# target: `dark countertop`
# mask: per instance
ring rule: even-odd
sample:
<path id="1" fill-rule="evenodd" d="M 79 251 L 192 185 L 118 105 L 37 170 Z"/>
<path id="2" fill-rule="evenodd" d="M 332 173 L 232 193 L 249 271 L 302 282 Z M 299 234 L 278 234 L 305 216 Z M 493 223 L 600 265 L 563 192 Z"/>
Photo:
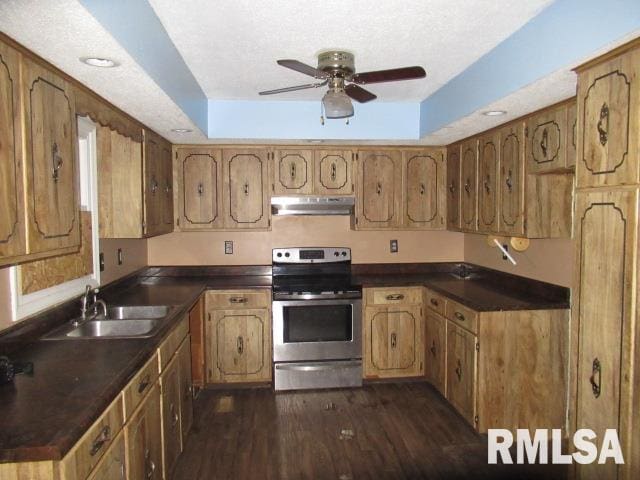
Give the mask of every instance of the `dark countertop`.
<path id="1" fill-rule="evenodd" d="M 128 305 L 174 305 L 178 307 L 157 335 L 149 339 L 41 340 L 41 336 L 79 312 L 77 298 L 0 334 L 0 354 L 9 354 L 13 360 L 34 362 L 34 376 L 17 375 L 12 384 L 0 385 L 0 462 L 60 460 L 110 404 L 152 354 L 172 327 L 195 302 L 205 289 L 272 287 L 269 267 L 172 267 L 160 268 L 154 267 L 141 272 L 138 276 L 104 288 L 101 295 L 109 304 Z M 444 264 L 424 264 L 352 266 L 353 283 L 366 287 L 382 286 L 423 285 L 477 311 L 569 308 L 568 289 L 472 266 Z"/>

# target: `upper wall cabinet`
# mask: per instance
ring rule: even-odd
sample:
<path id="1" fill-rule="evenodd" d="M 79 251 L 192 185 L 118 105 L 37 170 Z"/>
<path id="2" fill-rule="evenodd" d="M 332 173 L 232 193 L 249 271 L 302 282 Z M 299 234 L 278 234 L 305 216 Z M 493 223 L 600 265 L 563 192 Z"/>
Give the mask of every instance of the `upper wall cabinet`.
<path id="1" fill-rule="evenodd" d="M 526 148 L 527 173 L 542 173 L 562 171 L 575 166 L 575 99 L 571 101 L 542 111 L 533 115 L 527 119 L 526 134 L 527 138 Z"/>
<path id="2" fill-rule="evenodd" d="M 321 150 L 319 149 L 314 151 L 314 193 L 321 195 L 349 195 L 354 193 L 353 173 L 352 169 L 354 154 L 351 150 Z"/>
<path id="3" fill-rule="evenodd" d="M 477 222 L 477 172 L 478 146 L 478 140 L 474 138 L 461 143 L 461 178 L 460 182 L 462 191 L 461 196 L 460 214 L 462 230 L 466 232 L 476 232 L 478 227 Z"/>
<path id="4" fill-rule="evenodd" d="M 273 153 L 273 167 L 274 179 L 272 187 L 273 193 L 277 195 L 292 195 L 290 194 L 303 195 L 313 193 L 313 151 L 308 149 L 304 150 L 294 149 L 276 149 Z"/>
<path id="5" fill-rule="evenodd" d="M 445 188 L 446 172 L 443 149 L 422 149 L 420 150 L 403 150 L 403 157 L 403 226 L 409 228 L 420 228 L 439 229 L 445 227 L 445 213 L 446 207 Z"/>
<path id="6" fill-rule="evenodd" d="M 77 157 L 77 140 L 74 92 L 72 86 L 62 78 L 27 58 L 23 58 L 22 70 L 25 130 L 25 147 L 26 199 L 28 239 L 27 252 L 31 254 L 50 252 L 67 253 L 78 250 L 80 243 L 79 190 L 79 171 Z"/>
<path id="7" fill-rule="evenodd" d="M 218 149 L 200 148 L 179 148 L 176 152 L 176 165 L 177 191 L 176 201 L 177 215 L 177 225 L 183 230 L 199 230 L 217 228 L 221 228 L 223 224 L 222 191 L 222 151 Z"/>
<path id="8" fill-rule="evenodd" d="M 499 186 L 498 192 L 499 232 L 513 236 L 522 236 L 524 232 L 524 163 L 523 126 L 522 122 L 514 122 L 499 131 L 499 157 L 500 161 L 498 182 Z"/>
<path id="9" fill-rule="evenodd" d="M 14 259 L 26 254 L 24 213 L 22 146 L 21 110 L 19 76 L 19 53 L 0 42 L 0 201 L 3 206 L 0 210 L 0 266 L 9 263 Z"/>
<path id="10" fill-rule="evenodd" d="M 397 150 L 366 150 L 362 149 L 357 152 L 358 166 L 358 192 L 356 196 L 356 229 L 373 229 L 396 228 L 401 225 L 402 216 L 401 212 L 402 182 L 402 153 Z"/>
<path id="11" fill-rule="evenodd" d="M 640 179 L 640 162 L 638 156 L 638 145 L 640 141 L 640 92 L 640 50 L 636 49 L 627 54 L 616 57 L 592 67 L 581 73 L 578 88 L 578 134 L 576 178 L 578 188 L 637 184 Z"/>
<path id="12" fill-rule="evenodd" d="M 498 230 L 498 175 L 499 159 L 500 137 L 497 132 L 479 138 L 478 173 L 478 231 L 484 233 Z"/>
<path id="13" fill-rule="evenodd" d="M 173 232 L 173 208 L 171 146 L 168 142 L 152 131 L 146 130 L 144 148 L 144 189 L 144 235 L 148 237 Z"/>
<path id="14" fill-rule="evenodd" d="M 225 229 L 268 229 L 271 223 L 268 184 L 269 175 L 268 162 L 268 151 L 263 147 L 239 149 L 231 148 L 223 149 L 223 163 L 224 225 Z"/>
<path id="15" fill-rule="evenodd" d="M 460 144 L 456 144 L 447 147 L 447 178 L 446 187 L 447 203 L 446 207 L 447 215 L 447 224 L 446 226 L 448 230 L 457 231 L 461 229 L 461 166 L 460 152 L 461 150 Z"/>

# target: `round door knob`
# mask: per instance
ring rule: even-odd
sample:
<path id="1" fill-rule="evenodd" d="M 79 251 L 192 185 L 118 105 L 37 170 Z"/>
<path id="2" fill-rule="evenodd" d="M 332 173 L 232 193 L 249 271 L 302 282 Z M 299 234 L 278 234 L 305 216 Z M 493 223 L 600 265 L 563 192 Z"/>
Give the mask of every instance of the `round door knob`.
<path id="1" fill-rule="evenodd" d="M 278 252 L 277 255 L 277 257 L 280 257 L 278 258 L 282 257 L 282 253 L 280 252 Z"/>
<path id="2" fill-rule="evenodd" d="M 343 251 L 342 254 L 342 256 L 347 256 L 347 252 L 345 251 Z"/>
<path id="3" fill-rule="evenodd" d="M 290 257 L 290 253 L 288 252 L 287 252 L 283 255 L 285 255 L 285 257 L 289 258 Z"/>

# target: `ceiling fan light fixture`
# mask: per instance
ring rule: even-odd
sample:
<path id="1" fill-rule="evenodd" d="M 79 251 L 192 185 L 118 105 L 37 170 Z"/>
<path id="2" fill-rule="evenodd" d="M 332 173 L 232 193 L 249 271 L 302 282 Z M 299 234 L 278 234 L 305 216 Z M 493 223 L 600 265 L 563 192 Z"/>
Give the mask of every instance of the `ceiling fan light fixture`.
<path id="1" fill-rule="evenodd" d="M 350 98 L 343 92 L 339 91 L 329 90 L 324 96 L 322 100 L 326 118 L 331 119 L 347 118 L 353 116 L 354 114 L 353 106 Z"/>

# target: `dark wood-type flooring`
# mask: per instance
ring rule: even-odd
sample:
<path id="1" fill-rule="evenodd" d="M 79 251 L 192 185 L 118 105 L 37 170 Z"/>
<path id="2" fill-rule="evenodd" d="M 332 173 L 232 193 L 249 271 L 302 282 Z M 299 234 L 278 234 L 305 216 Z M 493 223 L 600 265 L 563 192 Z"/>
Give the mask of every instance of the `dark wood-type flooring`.
<path id="1" fill-rule="evenodd" d="M 550 465 L 525 466 L 503 465 L 487 465 L 487 437 L 476 434 L 442 397 L 427 383 L 371 384 L 360 389 L 326 390 L 275 393 L 269 389 L 252 389 L 228 391 L 204 390 L 196 400 L 194 425 L 174 473 L 173 480 L 220 479 L 335 479 L 339 480 L 364 479 L 558 479 L 566 477 L 564 470 Z"/>

